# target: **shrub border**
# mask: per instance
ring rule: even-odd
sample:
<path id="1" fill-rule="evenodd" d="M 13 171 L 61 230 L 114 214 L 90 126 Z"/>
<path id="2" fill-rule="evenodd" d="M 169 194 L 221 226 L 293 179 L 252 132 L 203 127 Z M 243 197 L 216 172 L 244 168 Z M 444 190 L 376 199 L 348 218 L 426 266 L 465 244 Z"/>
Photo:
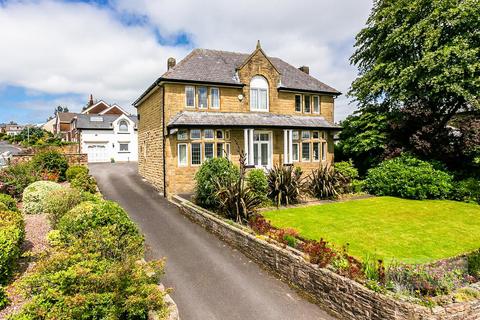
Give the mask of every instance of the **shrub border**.
<path id="1" fill-rule="evenodd" d="M 352 280 L 341 276 L 329 270 L 307 262 L 299 251 L 289 247 L 283 248 L 273 243 L 260 239 L 236 223 L 227 221 L 179 196 L 173 194 L 172 201 L 179 208 L 181 213 L 213 234 L 245 254 L 266 269 L 272 272 L 290 285 L 304 294 L 324 309 L 333 315 L 342 319 L 441 319 L 445 320 L 462 319 L 478 319 L 480 312 L 480 299 L 458 303 L 451 303 L 445 306 L 437 306 L 431 309 L 412 303 L 397 300 L 392 297 L 372 291 Z"/>

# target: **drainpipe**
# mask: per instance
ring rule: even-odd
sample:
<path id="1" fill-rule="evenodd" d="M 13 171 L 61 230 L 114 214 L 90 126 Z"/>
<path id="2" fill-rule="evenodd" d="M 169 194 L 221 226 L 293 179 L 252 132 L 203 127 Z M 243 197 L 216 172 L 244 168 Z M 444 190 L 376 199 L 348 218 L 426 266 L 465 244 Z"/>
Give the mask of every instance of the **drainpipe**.
<path id="1" fill-rule="evenodd" d="M 163 177 L 164 193 L 164 197 L 167 198 L 167 192 L 166 173 L 166 153 L 165 146 L 166 138 L 165 134 L 166 130 L 165 125 L 165 94 L 164 89 L 163 87 L 162 89 L 160 85 L 158 85 L 162 90 L 162 128 L 163 146 L 162 150 L 163 156 Z"/>

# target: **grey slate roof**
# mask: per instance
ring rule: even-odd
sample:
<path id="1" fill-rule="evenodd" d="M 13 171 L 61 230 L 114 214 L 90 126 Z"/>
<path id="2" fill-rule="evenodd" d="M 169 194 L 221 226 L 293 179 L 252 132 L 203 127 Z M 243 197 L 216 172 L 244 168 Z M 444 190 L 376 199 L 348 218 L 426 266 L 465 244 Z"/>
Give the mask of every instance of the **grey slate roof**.
<path id="1" fill-rule="evenodd" d="M 60 122 L 66 123 L 70 123 L 73 118 L 75 115 L 75 113 L 69 112 L 61 112 L 57 113 Z"/>
<path id="2" fill-rule="evenodd" d="M 167 80 L 175 80 L 208 82 L 221 83 L 235 85 L 242 85 L 235 75 L 236 71 L 250 55 L 249 54 L 205 49 L 195 49 L 174 67 L 162 75 L 161 78 Z M 281 88 L 298 90 L 324 92 L 334 94 L 340 94 L 340 92 L 278 58 L 272 57 L 268 57 L 281 74 Z"/>
<path id="3" fill-rule="evenodd" d="M 173 117 L 167 126 L 171 128 L 178 127 L 262 127 L 295 128 L 312 128 L 335 129 L 340 129 L 340 127 L 333 125 L 320 116 L 278 115 L 280 114 L 246 112 L 242 113 L 224 112 L 205 112 L 183 111 Z"/>
<path id="4" fill-rule="evenodd" d="M 76 122 L 76 129 L 101 129 L 103 130 L 108 129 L 113 129 L 112 123 L 122 115 L 109 115 L 87 114 L 75 114 Z M 135 129 L 138 124 L 137 116 L 129 116 L 127 117 L 135 123 Z M 103 118 L 103 121 L 92 121 L 91 118 Z"/>

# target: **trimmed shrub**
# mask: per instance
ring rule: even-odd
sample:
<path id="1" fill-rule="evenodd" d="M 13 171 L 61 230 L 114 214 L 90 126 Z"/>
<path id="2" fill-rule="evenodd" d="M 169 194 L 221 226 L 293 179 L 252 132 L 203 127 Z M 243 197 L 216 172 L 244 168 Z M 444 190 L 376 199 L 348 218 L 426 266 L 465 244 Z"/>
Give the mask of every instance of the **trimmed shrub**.
<path id="1" fill-rule="evenodd" d="M 22 213 L 5 210 L 0 210 L 0 285 L 5 283 L 10 277 L 16 264 L 17 259 L 20 255 L 21 251 L 20 247 L 23 242 L 25 234 L 24 223 Z"/>
<path id="2" fill-rule="evenodd" d="M 156 311 L 159 315 L 162 320 L 168 312 L 164 300 L 165 293 L 158 286 L 164 267 L 164 261 L 138 262 L 131 258 L 121 263 L 100 258 L 96 254 L 86 251 L 81 248 L 74 247 L 53 253 L 48 257 L 38 263 L 33 274 L 29 276 L 22 282 L 27 292 L 34 297 L 25 304 L 20 313 L 13 316 L 10 320 L 42 319 L 148 319 L 148 311 Z"/>
<path id="3" fill-rule="evenodd" d="M 32 183 L 41 179 L 39 173 L 35 170 L 30 162 L 20 163 L 11 165 L 5 168 L 0 171 L 0 192 L 4 193 L 16 198 L 20 198 L 25 188 Z"/>
<path id="4" fill-rule="evenodd" d="M 303 187 L 302 170 L 298 167 L 294 168 L 293 166 L 276 166 L 268 172 L 268 179 L 269 191 L 268 196 L 278 207 L 281 205 L 286 205 L 298 203 L 300 199 L 300 195 L 302 191 Z"/>
<path id="5" fill-rule="evenodd" d="M 364 186 L 367 192 L 380 196 L 395 196 L 403 198 L 416 199 L 443 199 L 448 197 L 452 188 L 452 177 L 447 173 L 436 169 L 429 163 L 412 157 L 407 155 L 402 155 L 400 157 L 382 162 L 379 166 L 368 171 Z"/>
<path id="6" fill-rule="evenodd" d="M 261 199 L 262 204 L 268 204 L 269 200 L 267 196 L 269 187 L 267 177 L 263 169 L 253 169 L 247 172 L 247 184 L 250 189 L 257 197 Z"/>
<path id="7" fill-rule="evenodd" d="M 12 197 L 6 194 L 0 194 L 0 203 L 3 203 L 8 210 L 13 211 L 18 211 L 17 205 L 17 201 Z"/>
<path id="8" fill-rule="evenodd" d="M 60 189 L 51 191 L 47 197 L 44 202 L 44 208 L 43 212 L 47 214 L 51 227 L 55 228 L 60 218 L 73 208 L 79 204 L 82 200 L 82 195 L 80 191 L 76 189 L 72 188 L 62 188 Z"/>
<path id="9" fill-rule="evenodd" d="M 78 245 L 84 248 L 90 252 L 96 252 L 105 258 L 115 260 L 122 260 L 128 257 L 134 257 L 138 259 L 142 257 L 144 252 L 143 247 L 144 240 L 137 227 L 129 218 L 126 212 L 117 204 L 111 201 L 103 201 L 99 202 L 83 202 L 65 214 L 59 221 L 57 225 L 62 243 L 66 246 Z"/>
<path id="10" fill-rule="evenodd" d="M 86 173 L 82 172 L 81 172 L 76 175 L 76 176 L 71 182 L 71 187 L 75 188 L 82 191 L 88 192 L 93 194 L 96 193 L 97 189 L 97 184 L 95 179 L 91 176 Z"/>
<path id="11" fill-rule="evenodd" d="M 37 181 L 28 186 L 24 191 L 22 199 L 23 201 L 23 209 L 24 213 L 29 214 L 37 214 L 44 213 L 46 206 L 46 202 L 49 196 L 52 191 L 62 189 L 61 185 L 57 183 L 49 181 Z"/>
<path id="12" fill-rule="evenodd" d="M 81 165 L 73 165 L 75 166 L 70 166 L 66 171 L 66 180 L 70 182 L 75 178 L 81 173 L 88 174 L 89 172 L 89 171 L 88 167 Z"/>
<path id="13" fill-rule="evenodd" d="M 473 178 L 469 178 L 461 181 L 454 182 L 451 195 L 450 196 L 451 199 L 459 201 L 472 202 L 476 202 L 480 204 L 480 181 Z"/>
<path id="14" fill-rule="evenodd" d="M 32 163 L 35 169 L 40 172 L 49 174 L 58 175 L 59 181 L 65 181 L 65 174 L 68 167 L 68 162 L 65 156 L 60 153 L 56 151 L 48 150 L 50 151 L 45 151 L 37 154 L 32 158 Z"/>
<path id="15" fill-rule="evenodd" d="M 196 185 L 195 186 L 195 200 L 198 205 L 208 209 L 216 209 L 219 205 L 219 199 L 217 194 L 218 188 L 218 182 L 222 185 L 227 185 L 238 179 L 239 173 L 239 169 L 235 166 L 226 158 L 214 158 L 206 161 L 201 165 L 195 176 Z"/>

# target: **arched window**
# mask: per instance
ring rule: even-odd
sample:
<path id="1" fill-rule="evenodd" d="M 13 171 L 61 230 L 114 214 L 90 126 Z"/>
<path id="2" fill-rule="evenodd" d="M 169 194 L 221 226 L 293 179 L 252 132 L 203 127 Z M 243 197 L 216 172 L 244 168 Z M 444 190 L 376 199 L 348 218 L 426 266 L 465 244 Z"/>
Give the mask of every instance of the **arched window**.
<path id="1" fill-rule="evenodd" d="M 122 119 L 119 123 L 119 131 L 122 132 L 128 132 L 128 125 L 127 121 L 123 120 Z"/>
<path id="2" fill-rule="evenodd" d="M 268 82 L 264 77 L 260 76 L 256 76 L 251 79 L 250 85 L 250 107 L 252 111 L 269 111 L 268 92 Z"/>

